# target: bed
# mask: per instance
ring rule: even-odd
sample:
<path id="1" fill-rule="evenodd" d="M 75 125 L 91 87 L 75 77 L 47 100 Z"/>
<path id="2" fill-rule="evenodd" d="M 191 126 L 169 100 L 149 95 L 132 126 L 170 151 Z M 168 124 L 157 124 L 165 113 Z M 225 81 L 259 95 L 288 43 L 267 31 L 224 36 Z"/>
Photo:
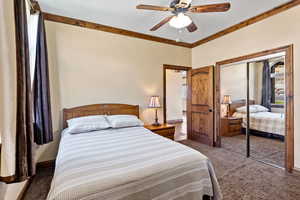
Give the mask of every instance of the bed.
<path id="1" fill-rule="evenodd" d="M 265 112 L 251 112 L 250 115 L 250 130 L 252 134 L 258 135 L 274 137 L 278 137 L 280 139 L 284 139 L 285 133 L 285 118 L 283 113 Z M 239 102 L 233 102 L 233 104 L 230 112 L 233 113 L 232 116 L 238 118 L 242 118 L 243 120 L 242 125 L 243 129 L 247 127 L 247 114 L 245 113 L 236 112 L 237 108 L 245 105 L 246 104 L 241 101 L 237 101 Z M 250 105 L 254 104 L 254 100 L 250 101 Z"/>
<path id="2" fill-rule="evenodd" d="M 118 104 L 101 104 L 99 105 L 92 105 L 68 109 L 64 109 L 64 127 L 57 157 L 55 171 L 50 190 L 47 199 L 50 200 L 58 200 L 81 199 L 88 200 L 92 199 L 111 200 L 145 200 L 151 199 L 160 200 L 179 199 L 199 200 L 204 198 L 218 200 L 223 198 L 212 166 L 208 158 L 197 151 L 168 139 L 160 136 L 142 127 L 132 127 L 116 129 L 109 129 L 79 134 L 69 134 L 67 127 L 66 120 L 80 116 L 97 115 L 101 115 L 105 114 L 110 115 L 122 114 L 139 116 L 139 107 L 137 106 Z"/>
<path id="3" fill-rule="evenodd" d="M 280 113 L 266 112 L 259 112 L 257 113 L 250 113 L 250 129 L 259 131 L 267 133 L 277 134 L 278 135 L 283 136 L 285 135 L 284 122 L 284 114 Z M 247 115 L 242 113 L 236 113 L 232 116 L 239 118 L 243 118 L 242 128 L 246 128 L 247 126 Z"/>

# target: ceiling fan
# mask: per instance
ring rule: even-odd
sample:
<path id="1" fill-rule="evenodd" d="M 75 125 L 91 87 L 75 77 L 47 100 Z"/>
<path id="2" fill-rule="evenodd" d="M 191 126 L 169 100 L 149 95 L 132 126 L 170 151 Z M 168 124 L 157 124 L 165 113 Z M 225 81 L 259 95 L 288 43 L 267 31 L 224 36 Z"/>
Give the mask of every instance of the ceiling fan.
<path id="1" fill-rule="evenodd" d="M 214 4 L 206 5 L 192 6 L 191 4 L 192 0 L 173 0 L 170 4 L 170 6 L 168 7 L 141 4 L 135 7 L 138 9 L 150 10 L 161 11 L 169 11 L 174 14 L 164 19 L 159 23 L 150 29 L 150 31 L 155 31 L 167 23 L 168 23 L 173 27 L 178 29 L 185 28 L 190 32 L 194 32 L 198 29 L 196 25 L 189 16 L 188 17 L 185 13 L 189 12 L 196 13 L 219 12 L 224 12 L 229 10 L 230 8 L 230 3 L 226 3 Z"/>

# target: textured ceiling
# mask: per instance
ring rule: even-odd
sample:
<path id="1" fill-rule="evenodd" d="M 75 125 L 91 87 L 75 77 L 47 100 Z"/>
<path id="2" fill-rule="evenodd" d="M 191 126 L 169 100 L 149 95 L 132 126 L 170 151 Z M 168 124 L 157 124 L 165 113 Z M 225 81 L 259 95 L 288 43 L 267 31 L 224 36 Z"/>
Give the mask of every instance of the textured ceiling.
<path id="1" fill-rule="evenodd" d="M 88 21 L 96 23 L 115 27 L 160 37 L 174 40 L 179 39 L 183 42 L 192 43 L 218 32 L 233 25 L 269 10 L 290 1 L 291 0 L 193 0 L 191 5 L 201 5 L 217 3 L 230 2 L 231 4 L 231 8 L 228 12 L 222 13 L 213 13 L 189 14 L 198 27 L 198 31 L 191 33 L 185 30 L 180 32 L 167 24 L 158 30 L 154 32 L 149 31 L 150 28 L 159 22 L 165 17 L 170 16 L 170 12 L 138 10 L 134 7 L 139 4 L 144 4 L 168 6 L 171 0 L 109 0 L 105 1 L 101 0 L 38 0 L 39 3 L 43 11 L 49 13 Z"/>

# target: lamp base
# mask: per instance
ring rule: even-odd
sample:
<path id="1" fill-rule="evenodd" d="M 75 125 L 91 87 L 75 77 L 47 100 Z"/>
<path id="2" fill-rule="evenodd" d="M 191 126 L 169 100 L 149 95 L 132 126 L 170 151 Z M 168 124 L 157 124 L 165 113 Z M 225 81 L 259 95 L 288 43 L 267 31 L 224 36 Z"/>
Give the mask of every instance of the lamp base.
<path id="1" fill-rule="evenodd" d="M 161 125 L 158 121 L 158 117 L 157 108 L 155 111 L 155 122 L 151 125 L 154 126 L 160 126 Z"/>
<path id="2" fill-rule="evenodd" d="M 153 126 L 160 126 L 161 124 L 157 122 L 156 122 L 151 125 Z"/>

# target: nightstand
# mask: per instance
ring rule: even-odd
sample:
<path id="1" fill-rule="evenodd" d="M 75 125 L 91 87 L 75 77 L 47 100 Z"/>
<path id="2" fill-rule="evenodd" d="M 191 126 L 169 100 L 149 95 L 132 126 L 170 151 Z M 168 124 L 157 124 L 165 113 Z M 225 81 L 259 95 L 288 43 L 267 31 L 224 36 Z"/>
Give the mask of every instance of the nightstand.
<path id="1" fill-rule="evenodd" d="M 221 136 L 226 136 L 230 137 L 231 136 L 235 136 L 241 134 L 242 126 L 242 118 L 226 117 L 221 119 L 221 131 L 220 129 Z"/>
<path id="2" fill-rule="evenodd" d="M 175 127 L 176 126 L 167 124 L 163 124 L 159 126 L 147 125 L 144 126 L 145 128 L 150 130 L 155 133 L 164 137 L 174 140 L 175 128 Z"/>

